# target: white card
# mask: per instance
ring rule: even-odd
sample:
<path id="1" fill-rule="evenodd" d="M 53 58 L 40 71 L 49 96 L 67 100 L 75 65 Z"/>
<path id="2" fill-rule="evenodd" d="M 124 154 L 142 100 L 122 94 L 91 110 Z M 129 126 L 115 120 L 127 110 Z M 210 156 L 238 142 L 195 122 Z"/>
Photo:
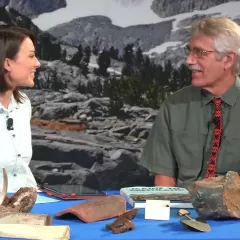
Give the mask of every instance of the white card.
<path id="1" fill-rule="evenodd" d="M 146 200 L 145 211 L 145 219 L 162 220 L 169 220 L 170 218 L 170 201 L 166 200 Z"/>

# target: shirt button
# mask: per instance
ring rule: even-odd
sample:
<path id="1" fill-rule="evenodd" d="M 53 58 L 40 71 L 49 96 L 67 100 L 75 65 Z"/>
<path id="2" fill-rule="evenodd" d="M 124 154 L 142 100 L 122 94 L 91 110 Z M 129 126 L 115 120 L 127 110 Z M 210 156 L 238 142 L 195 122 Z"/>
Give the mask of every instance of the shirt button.
<path id="1" fill-rule="evenodd" d="M 19 154 L 16 156 L 21 157 L 21 154 Z"/>
<path id="2" fill-rule="evenodd" d="M 11 136 L 15 138 L 15 134 L 14 134 Z"/>
<path id="3" fill-rule="evenodd" d="M 18 174 L 13 174 L 14 177 L 18 176 L 16 175 Z"/>

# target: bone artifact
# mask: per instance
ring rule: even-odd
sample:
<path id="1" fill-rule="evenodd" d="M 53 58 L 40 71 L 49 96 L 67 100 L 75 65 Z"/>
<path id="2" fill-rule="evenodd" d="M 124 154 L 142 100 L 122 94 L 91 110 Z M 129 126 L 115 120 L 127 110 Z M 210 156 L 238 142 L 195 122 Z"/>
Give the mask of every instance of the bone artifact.
<path id="1" fill-rule="evenodd" d="M 6 196 L 7 193 L 8 183 L 7 173 L 4 167 L 3 169 L 3 185 L 2 192 L 0 192 L 0 237 L 11 238 L 37 239 L 42 240 L 66 240 L 70 239 L 70 231 L 69 226 L 50 226 L 52 223 L 52 219 L 50 215 L 46 214 L 37 214 L 29 213 L 32 209 L 36 201 L 37 197 L 37 192 L 35 188 L 25 187 L 20 188 L 16 193 L 11 196 Z"/>

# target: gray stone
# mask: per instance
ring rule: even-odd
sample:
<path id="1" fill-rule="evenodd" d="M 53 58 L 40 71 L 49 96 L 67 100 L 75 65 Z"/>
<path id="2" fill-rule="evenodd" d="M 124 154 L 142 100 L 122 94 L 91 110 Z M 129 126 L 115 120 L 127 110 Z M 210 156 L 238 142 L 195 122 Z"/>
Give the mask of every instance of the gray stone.
<path id="1" fill-rule="evenodd" d="M 237 172 L 229 171 L 225 176 L 221 176 L 209 178 L 197 181 L 190 185 L 188 189 L 191 195 L 192 203 L 200 218 L 207 219 L 223 219 L 240 218 L 240 177 Z"/>

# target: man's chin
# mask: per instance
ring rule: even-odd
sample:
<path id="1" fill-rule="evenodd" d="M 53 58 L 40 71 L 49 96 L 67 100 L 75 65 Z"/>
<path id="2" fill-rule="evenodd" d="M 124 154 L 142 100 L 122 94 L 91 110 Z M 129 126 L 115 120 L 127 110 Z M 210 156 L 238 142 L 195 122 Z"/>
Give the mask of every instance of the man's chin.
<path id="1" fill-rule="evenodd" d="M 205 84 L 203 79 L 195 79 L 193 78 L 191 82 L 191 85 L 195 87 L 203 87 Z"/>

